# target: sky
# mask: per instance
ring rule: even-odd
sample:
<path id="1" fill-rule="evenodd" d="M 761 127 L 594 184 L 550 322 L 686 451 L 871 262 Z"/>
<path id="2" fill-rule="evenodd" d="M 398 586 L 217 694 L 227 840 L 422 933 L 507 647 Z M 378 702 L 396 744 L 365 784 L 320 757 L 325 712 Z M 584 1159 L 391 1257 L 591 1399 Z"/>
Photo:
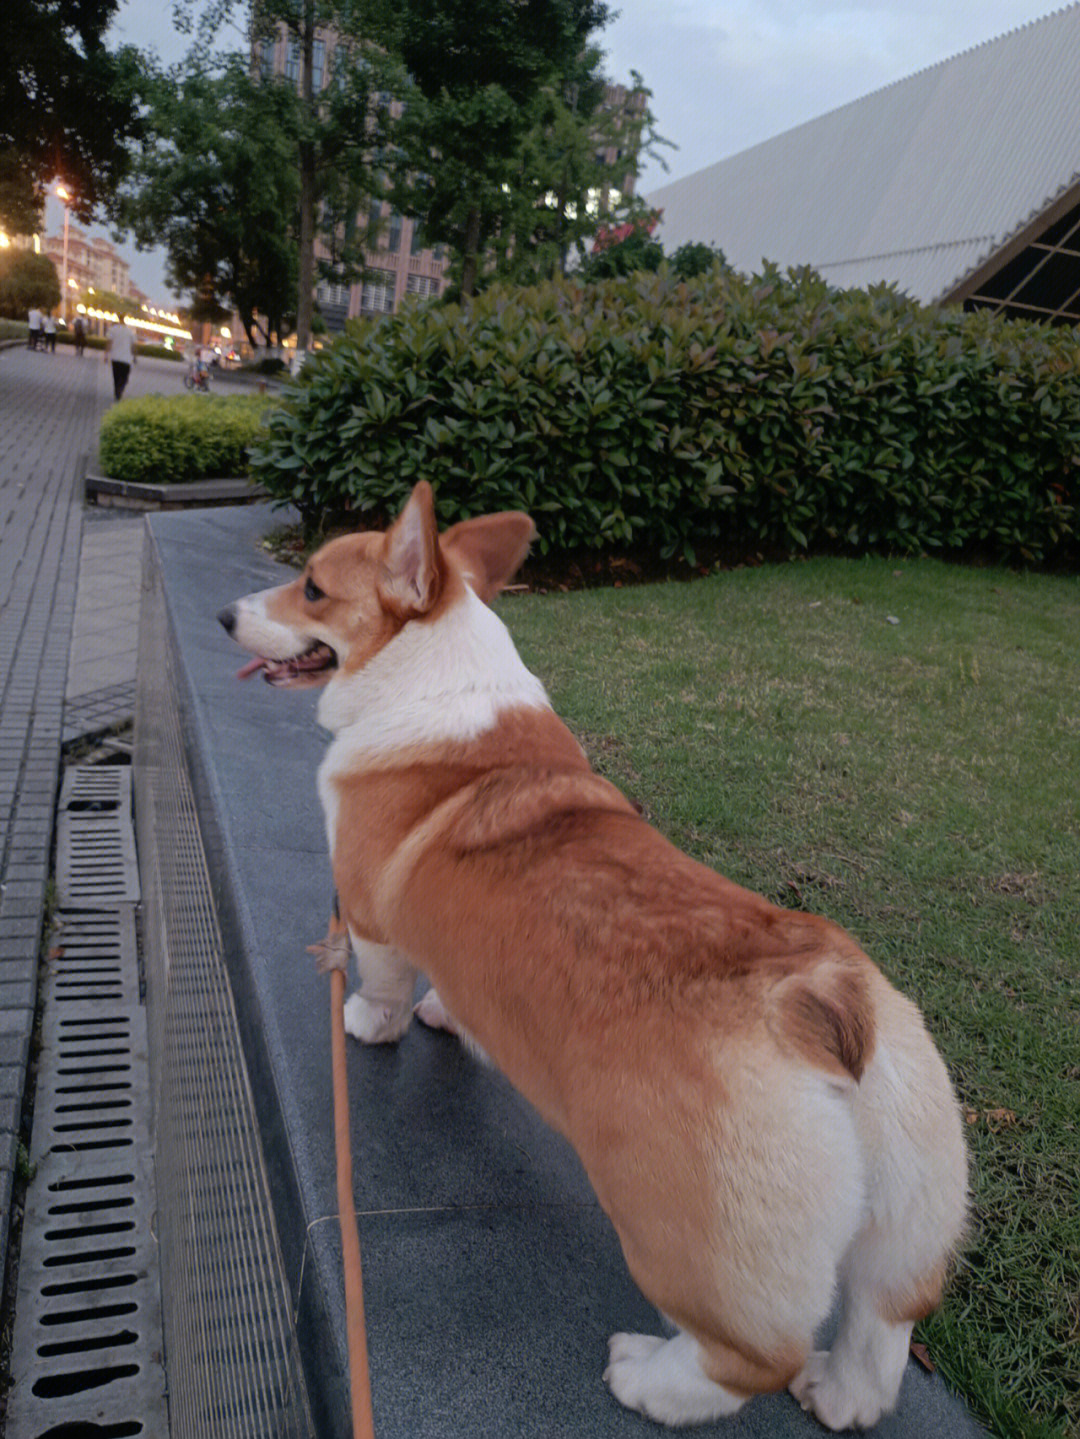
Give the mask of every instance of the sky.
<path id="1" fill-rule="evenodd" d="M 648 160 L 637 188 L 641 195 L 916 72 L 1065 7 L 1050 0 L 620 0 L 608 0 L 617 17 L 600 35 L 609 79 L 626 83 L 636 69 L 651 91 L 657 132 L 678 148 L 661 148 L 667 167 Z M 166 63 L 181 57 L 186 44 L 171 28 L 171 6 L 161 0 L 124 0 L 113 34 L 117 42 L 155 50 Z M 121 244 L 136 283 L 158 304 L 169 300 L 162 251 L 140 252 Z M 49 200 L 47 232 L 57 234 L 63 225 L 60 202 Z M 103 226 L 92 226 L 91 233 L 108 233 Z"/>

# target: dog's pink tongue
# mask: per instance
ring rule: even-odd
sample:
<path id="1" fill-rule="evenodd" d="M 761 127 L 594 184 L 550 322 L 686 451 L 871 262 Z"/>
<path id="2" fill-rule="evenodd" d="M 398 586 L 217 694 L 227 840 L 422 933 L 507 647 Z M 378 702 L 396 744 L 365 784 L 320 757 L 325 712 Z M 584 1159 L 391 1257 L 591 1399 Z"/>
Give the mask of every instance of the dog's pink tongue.
<path id="1" fill-rule="evenodd" d="M 260 670 L 265 666 L 266 662 L 264 658 L 260 657 L 256 657 L 243 666 L 237 671 L 236 678 L 240 680 L 246 679 Z"/>

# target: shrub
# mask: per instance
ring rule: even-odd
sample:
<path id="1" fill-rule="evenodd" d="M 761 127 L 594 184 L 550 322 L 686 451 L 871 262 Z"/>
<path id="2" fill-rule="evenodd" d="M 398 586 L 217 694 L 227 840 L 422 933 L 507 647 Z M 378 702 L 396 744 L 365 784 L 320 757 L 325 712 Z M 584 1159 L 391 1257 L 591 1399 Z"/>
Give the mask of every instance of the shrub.
<path id="1" fill-rule="evenodd" d="M 348 328 L 344 338 L 306 363 L 252 454 L 252 470 L 279 500 L 295 502 L 311 523 L 348 513 L 364 522 L 395 512 L 418 477 L 432 480 L 444 522 L 499 508 L 526 508 L 538 519 L 542 549 L 644 544 L 667 556 L 719 541 L 745 550 L 834 548 L 953 553 L 976 549 L 1015 561 L 1061 558 L 1070 543 L 1080 460 L 1080 346 L 1071 332 L 989 316 L 924 308 L 890 290 L 836 292 L 810 270 L 742 277 L 720 268 L 684 284 L 667 268 L 595 284 L 561 282 L 526 291 L 488 290 L 469 306 L 410 308 L 377 324 Z"/>
<path id="2" fill-rule="evenodd" d="M 257 435 L 269 400 L 266 396 L 217 397 L 194 394 L 165 398 L 154 395 L 123 400 L 106 414 L 101 426 L 100 457 L 105 473 L 112 478 L 137 482 L 182 482 L 203 478 L 240 476 L 248 473 L 247 451 Z"/>

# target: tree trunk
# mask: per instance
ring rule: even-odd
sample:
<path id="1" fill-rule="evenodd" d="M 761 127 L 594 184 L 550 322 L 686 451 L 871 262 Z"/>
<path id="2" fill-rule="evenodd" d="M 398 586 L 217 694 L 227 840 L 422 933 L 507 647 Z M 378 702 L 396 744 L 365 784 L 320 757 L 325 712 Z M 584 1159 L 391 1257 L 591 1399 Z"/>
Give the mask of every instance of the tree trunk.
<path id="1" fill-rule="evenodd" d="M 478 268 L 478 256 L 481 216 L 478 208 L 474 207 L 468 211 L 463 256 L 462 279 L 462 298 L 471 297 L 475 290 Z"/>
<path id="2" fill-rule="evenodd" d="M 301 68 L 300 72 L 302 111 L 305 133 L 300 145 L 300 222 L 298 268 L 298 292 L 296 338 L 298 351 L 306 351 L 310 347 L 314 285 L 315 177 L 315 149 L 311 136 L 314 120 L 313 78 L 312 73 L 315 22 L 313 0 L 305 0 L 300 40 L 301 48 Z"/>

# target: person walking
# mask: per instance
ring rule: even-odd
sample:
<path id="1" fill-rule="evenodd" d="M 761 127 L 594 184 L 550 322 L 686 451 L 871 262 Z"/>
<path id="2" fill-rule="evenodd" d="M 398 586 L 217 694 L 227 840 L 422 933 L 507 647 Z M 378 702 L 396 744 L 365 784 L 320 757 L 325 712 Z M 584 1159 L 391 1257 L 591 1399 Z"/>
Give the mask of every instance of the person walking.
<path id="1" fill-rule="evenodd" d="M 75 320 L 73 327 L 75 350 L 76 357 L 82 357 L 85 349 L 86 333 L 86 322 L 82 315 L 78 315 Z"/>
<path id="2" fill-rule="evenodd" d="M 114 396 L 116 401 L 120 400 L 129 378 L 131 368 L 135 361 L 134 348 L 134 332 L 119 318 L 107 331 L 107 344 L 103 360 L 108 363 L 111 357 L 114 387 Z"/>
<path id="3" fill-rule="evenodd" d="M 49 353 L 55 353 L 57 328 L 55 318 L 50 314 L 45 315 L 42 325 L 44 346 Z"/>
<path id="4" fill-rule="evenodd" d="M 34 307 L 28 311 L 28 349 L 36 351 L 42 332 L 42 314 L 38 308 Z"/>

